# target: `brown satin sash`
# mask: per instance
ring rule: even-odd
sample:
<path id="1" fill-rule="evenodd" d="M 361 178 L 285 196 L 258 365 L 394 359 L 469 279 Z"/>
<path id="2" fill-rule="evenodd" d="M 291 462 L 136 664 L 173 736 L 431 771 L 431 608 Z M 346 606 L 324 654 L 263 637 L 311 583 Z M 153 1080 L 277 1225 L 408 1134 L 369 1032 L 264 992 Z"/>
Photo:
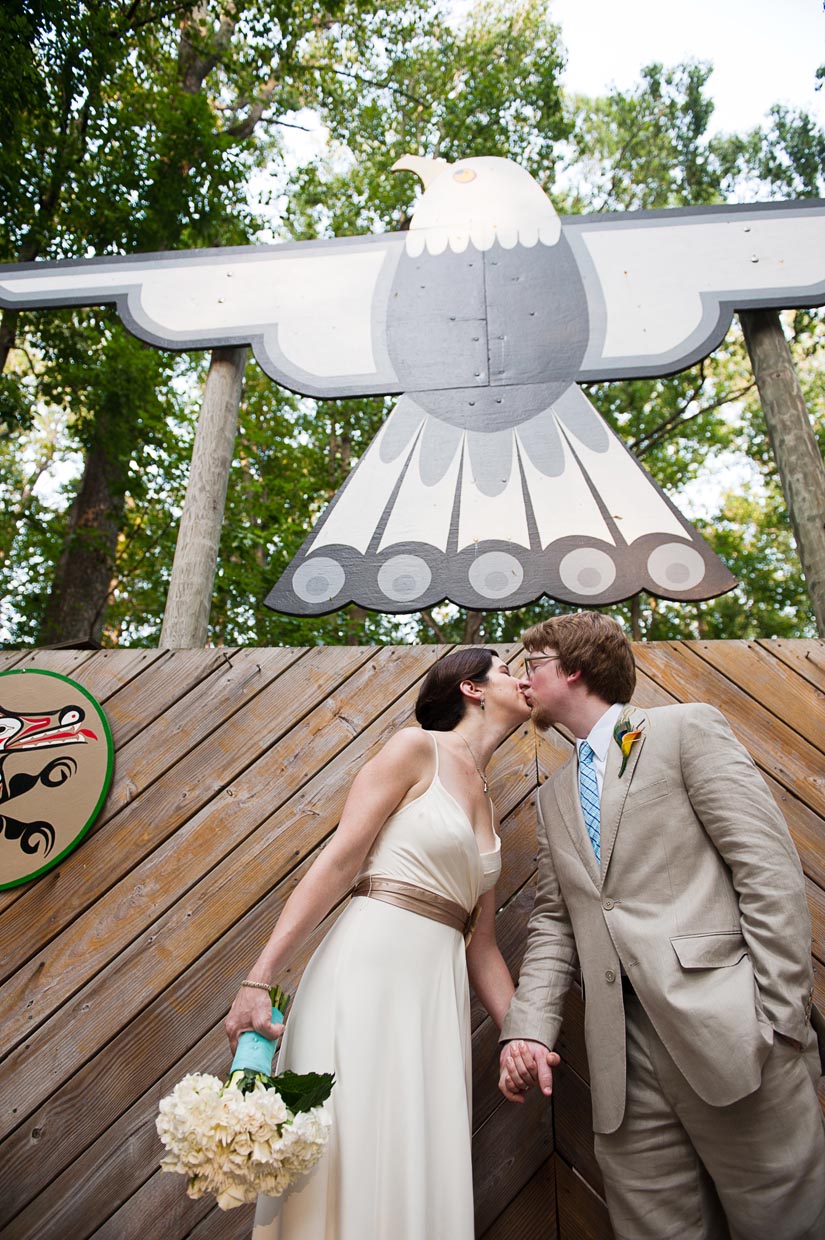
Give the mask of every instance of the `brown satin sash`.
<path id="1" fill-rule="evenodd" d="M 351 895 L 372 898 L 407 910 L 453 928 L 463 935 L 468 943 L 474 929 L 477 918 L 477 908 L 468 914 L 461 905 L 435 893 L 403 881 L 379 877 L 371 877 L 363 880 L 352 890 Z"/>

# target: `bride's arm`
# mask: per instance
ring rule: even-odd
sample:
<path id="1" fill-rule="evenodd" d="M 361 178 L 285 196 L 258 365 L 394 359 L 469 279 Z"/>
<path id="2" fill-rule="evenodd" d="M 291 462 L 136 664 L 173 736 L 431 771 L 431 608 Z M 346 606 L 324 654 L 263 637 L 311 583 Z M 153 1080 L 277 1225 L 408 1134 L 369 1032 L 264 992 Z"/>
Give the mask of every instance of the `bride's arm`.
<path id="1" fill-rule="evenodd" d="M 515 989 L 510 973 L 496 942 L 495 923 L 496 904 L 494 889 L 483 894 L 479 902 L 480 910 L 475 932 L 467 949 L 467 964 L 470 983 L 481 1002 L 492 1018 L 497 1027 L 501 1027 Z"/>
<path id="2" fill-rule="evenodd" d="M 417 729 L 405 728 L 394 735 L 372 760 L 363 766 L 352 783 L 337 829 L 287 900 L 264 949 L 245 977 L 271 986 L 328 912 L 350 889 L 381 827 L 402 801 L 423 791 L 432 775 L 433 749 L 431 740 Z M 238 993 L 224 1024 L 233 1052 L 240 1032 L 252 1029 L 272 1039 L 282 1031 L 271 1023 L 271 1005 L 265 990 L 243 987 Z"/>

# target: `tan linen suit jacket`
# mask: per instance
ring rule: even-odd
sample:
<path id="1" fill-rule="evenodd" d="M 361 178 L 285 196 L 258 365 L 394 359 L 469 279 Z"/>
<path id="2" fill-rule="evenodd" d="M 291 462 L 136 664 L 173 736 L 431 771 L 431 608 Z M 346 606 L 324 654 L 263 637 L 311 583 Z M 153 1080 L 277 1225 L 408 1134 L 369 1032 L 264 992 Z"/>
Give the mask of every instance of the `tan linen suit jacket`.
<path id="1" fill-rule="evenodd" d="M 710 1104 L 724 1106 L 756 1090 L 775 1030 L 805 1044 L 809 1031 L 812 989 L 811 930 L 801 866 L 782 815 L 749 756 L 717 709 L 701 703 L 628 711 L 631 725 L 643 731 L 620 778 L 620 746 L 611 742 L 601 797 L 601 869 L 587 835 L 579 801 L 576 753 L 539 791 L 539 883 L 518 987 L 502 1030 L 502 1039 L 532 1038 L 553 1048 L 561 1025 L 564 998 L 579 964 L 585 992 L 585 1028 L 596 1132 L 609 1133 L 619 1127 L 624 1114 L 626 1067 L 624 1010 L 620 971 L 623 967 L 665 1047 L 695 1092 Z"/>

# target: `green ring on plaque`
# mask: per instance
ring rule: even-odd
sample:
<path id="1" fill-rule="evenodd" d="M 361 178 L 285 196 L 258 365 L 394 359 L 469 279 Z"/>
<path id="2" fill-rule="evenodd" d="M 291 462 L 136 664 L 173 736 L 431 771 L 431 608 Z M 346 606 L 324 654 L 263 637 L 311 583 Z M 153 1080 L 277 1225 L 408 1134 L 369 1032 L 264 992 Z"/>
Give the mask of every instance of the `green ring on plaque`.
<path id="1" fill-rule="evenodd" d="M 99 814 L 110 787 L 114 768 L 114 747 L 110 727 L 100 704 L 80 683 L 58 673 L 35 668 L 0 671 L 0 890 L 35 879 L 57 865 L 80 843 Z"/>

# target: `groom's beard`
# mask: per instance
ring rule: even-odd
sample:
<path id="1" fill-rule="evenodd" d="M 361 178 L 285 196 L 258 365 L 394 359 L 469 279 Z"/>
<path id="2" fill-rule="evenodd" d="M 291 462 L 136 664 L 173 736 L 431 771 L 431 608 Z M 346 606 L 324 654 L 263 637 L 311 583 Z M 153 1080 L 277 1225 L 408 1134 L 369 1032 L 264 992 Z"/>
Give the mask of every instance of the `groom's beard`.
<path id="1" fill-rule="evenodd" d="M 555 721 L 553 714 L 548 708 L 536 705 L 533 710 L 532 721 L 535 727 L 542 731 L 547 731 L 554 725 Z"/>

